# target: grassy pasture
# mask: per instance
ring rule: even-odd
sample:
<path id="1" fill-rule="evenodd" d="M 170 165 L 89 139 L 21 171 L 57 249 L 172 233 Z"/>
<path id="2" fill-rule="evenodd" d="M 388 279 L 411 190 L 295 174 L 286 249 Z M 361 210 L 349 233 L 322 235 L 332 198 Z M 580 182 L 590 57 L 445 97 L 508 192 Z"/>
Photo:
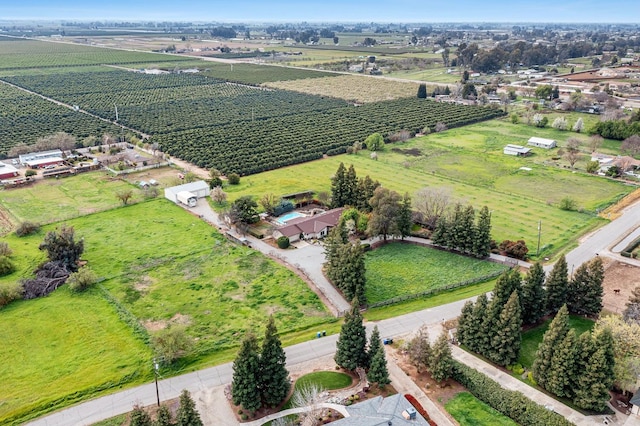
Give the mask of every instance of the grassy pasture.
<path id="1" fill-rule="evenodd" d="M 0 191 L 0 206 L 11 213 L 12 218 L 18 222 L 27 221 L 32 221 L 44 224 L 61 221 L 88 214 L 111 209 L 120 205 L 121 201 L 116 198 L 116 193 L 121 190 L 132 189 L 134 194 L 133 202 L 141 200 L 143 195 L 141 191 L 125 181 L 112 178 L 101 172 L 91 172 L 68 178 L 43 180 L 34 185 L 29 187 Z"/>
<path id="2" fill-rule="evenodd" d="M 445 404 L 445 408 L 461 426 L 516 426 L 517 424 L 512 420 L 491 407 L 487 404 L 474 397 L 471 393 L 463 392 L 458 394 Z"/>
<path id="3" fill-rule="evenodd" d="M 540 343 L 542 342 L 544 333 L 548 330 L 551 320 L 551 318 L 539 326 L 522 333 L 522 340 L 520 354 L 518 361 L 518 363 L 527 368 L 531 368 L 535 359 L 535 354 Z M 578 336 L 587 331 L 590 331 L 594 325 L 594 321 L 580 316 L 570 315 L 569 318 L 569 326 L 576 331 Z"/>
<path id="4" fill-rule="evenodd" d="M 366 254 L 366 275 L 367 283 L 366 294 L 369 304 L 387 300 L 405 294 L 414 294 L 490 274 L 504 269 L 503 265 L 476 259 L 426 247 L 401 243 L 390 243 L 383 246 Z"/>

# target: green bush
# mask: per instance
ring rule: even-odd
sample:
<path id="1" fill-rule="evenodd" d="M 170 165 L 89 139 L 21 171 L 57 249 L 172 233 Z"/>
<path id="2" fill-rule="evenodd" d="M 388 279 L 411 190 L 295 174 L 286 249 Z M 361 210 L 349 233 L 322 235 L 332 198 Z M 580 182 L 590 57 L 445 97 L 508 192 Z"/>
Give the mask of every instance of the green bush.
<path id="1" fill-rule="evenodd" d="M 67 285 L 68 283 L 70 289 L 75 292 L 81 292 L 85 290 L 97 282 L 97 278 L 94 272 L 88 267 L 84 267 L 76 272 L 71 274 L 67 280 Z"/>
<path id="2" fill-rule="evenodd" d="M 573 211 L 577 210 L 577 204 L 575 200 L 570 197 L 565 197 L 560 200 L 559 207 L 562 210 L 569 211 Z"/>
<path id="3" fill-rule="evenodd" d="M 7 257 L 12 255 L 12 251 L 9 246 L 7 242 L 0 242 L 0 256 L 7 256 Z"/>
<path id="4" fill-rule="evenodd" d="M 21 237 L 29 235 L 36 233 L 40 230 L 40 226 L 38 223 L 26 221 L 22 223 L 21 223 L 16 230 L 15 233 L 18 237 Z"/>
<path id="5" fill-rule="evenodd" d="M 7 256 L 0 256 L 0 276 L 4 276 L 9 274 L 15 271 L 15 267 L 11 261 Z"/>
<path id="6" fill-rule="evenodd" d="M 277 239 L 277 244 L 280 249 L 285 249 L 289 247 L 290 246 L 290 242 L 289 238 L 285 236 L 282 236 Z"/>
<path id="7" fill-rule="evenodd" d="M 13 284 L 5 285 L 0 285 L 0 307 L 7 305 L 13 301 L 21 298 L 22 287 L 18 282 Z"/>
<path id="8" fill-rule="evenodd" d="M 35 170 L 29 169 L 25 172 L 25 177 L 29 177 L 37 175 L 37 172 Z"/>
<path id="9" fill-rule="evenodd" d="M 229 184 L 234 185 L 236 185 L 240 183 L 240 177 L 238 174 L 234 173 L 231 173 L 227 176 Z"/>

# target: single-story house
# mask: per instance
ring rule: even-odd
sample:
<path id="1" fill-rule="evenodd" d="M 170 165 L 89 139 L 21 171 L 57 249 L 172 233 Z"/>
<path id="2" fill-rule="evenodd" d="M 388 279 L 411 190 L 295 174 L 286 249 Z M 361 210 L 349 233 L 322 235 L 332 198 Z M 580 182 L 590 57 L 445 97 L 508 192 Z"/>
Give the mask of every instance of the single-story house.
<path id="1" fill-rule="evenodd" d="M 49 151 L 38 152 L 19 155 L 19 159 L 20 163 L 29 167 L 34 168 L 42 168 L 49 165 L 58 165 L 63 163 L 63 154 L 61 150 L 51 150 Z"/>
<path id="2" fill-rule="evenodd" d="M 177 194 L 188 192 L 192 194 L 198 199 L 208 196 L 210 191 L 209 186 L 205 181 L 201 180 L 172 187 L 165 188 L 164 193 L 166 198 L 178 205 L 180 201 Z"/>
<path id="3" fill-rule="evenodd" d="M 0 179 L 5 179 L 15 177 L 19 175 L 18 171 L 14 166 L 0 162 Z"/>
<path id="4" fill-rule="evenodd" d="M 325 237 L 331 228 L 337 224 L 340 218 L 344 208 L 336 208 L 314 216 L 297 218 L 290 221 L 285 225 L 278 228 L 274 231 L 273 236 L 276 239 L 282 236 L 288 237 L 291 242 L 308 239 L 317 239 Z"/>
<path id="5" fill-rule="evenodd" d="M 555 148 L 557 146 L 557 142 L 554 140 L 536 137 L 531 137 L 528 141 L 528 145 L 537 147 L 547 149 Z"/>
<path id="6" fill-rule="evenodd" d="M 624 426 L 640 426 L 640 387 L 634 394 L 632 398 L 629 400 L 630 408 L 630 414 L 624 423 Z"/>
<path id="7" fill-rule="evenodd" d="M 520 156 L 526 156 L 531 152 L 531 148 L 526 148 L 522 146 L 510 144 L 509 144 L 504 147 L 503 152 L 503 153 L 507 155 Z"/>
<path id="8" fill-rule="evenodd" d="M 348 414 L 345 418 L 332 422 L 331 425 L 342 426 L 386 426 L 390 425 L 397 426 L 409 425 L 416 426 L 427 426 L 430 424 L 424 418 L 402 394 L 397 394 L 384 398 L 380 396 L 355 404 L 345 407 Z"/>

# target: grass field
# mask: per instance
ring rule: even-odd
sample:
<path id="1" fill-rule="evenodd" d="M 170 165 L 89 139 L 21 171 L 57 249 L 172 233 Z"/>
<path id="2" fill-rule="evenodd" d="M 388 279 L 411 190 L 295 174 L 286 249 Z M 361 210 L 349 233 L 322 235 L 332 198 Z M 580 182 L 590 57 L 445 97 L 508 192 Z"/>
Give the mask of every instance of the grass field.
<path id="1" fill-rule="evenodd" d="M 362 151 L 356 155 L 340 155 L 242 178 L 241 185 L 225 188 L 232 200 L 244 195 L 260 196 L 265 193 L 286 194 L 308 189 L 330 192 L 330 179 L 340 163 L 353 164 L 359 176 L 369 175 L 391 189 L 412 195 L 422 187 L 436 187 L 448 189 L 455 200 L 473 204 L 477 209 L 486 204 L 492 213 L 492 236 L 498 241 L 523 239 L 528 243 L 531 255 L 535 254 L 533 248 L 538 236 L 537 222 L 542 220 L 541 256 L 549 256 L 573 244 L 578 236 L 604 222 L 594 213 L 631 192 L 634 188 L 615 181 L 572 171 L 544 163 L 551 154 L 541 149 L 534 149 L 535 154 L 529 158 L 517 158 L 501 154 L 502 147 L 508 143 L 522 142 L 532 135 L 557 138 L 564 145 L 568 133 L 547 129 L 541 132 L 530 126 L 513 124 L 500 120 L 493 120 L 386 146 L 384 152 L 379 153 L 377 161 L 370 159 L 368 151 Z M 566 196 L 573 198 L 583 212 L 559 210 L 557 203 Z M 530 167 L 531 171 L 520 170 L 520 167 Z"/>
<path id="2" fill-rule="evenodd" d="M 367 281 L 366 292 L 368 303 L 374 303 L 388 300 L 398 296 L 416 294 L 424 291 L 441 288 L 448 285 L 457 283 L 504 270 L 504 265 L 489 262 L 417 245 L 398 243 L 390 243 L 383 246 L 366 254 L 366 277 Z"/>
<path id="3" fill-rule="evenodd" d="M 318 327 L 334 332 L 335 319 L 330 316 L 316 295 L 293 273 L 251 249 L 233 244 L 204 222 L 163 198 L 81 217 L 67 221 L 85 241 L 85 259 L 98 276 L 106 279 L 101 284 L 124 310 L 128 311 L 152 332 L 169 324 L 186 324 L 188 335 L 196 339 L 194 353 L 174 367 L 164 370 L 167 375 L 229 360 L 233 357 L 241 335 L 249 328 L 261 334 L 268 315 L 273 314 L 284 342 L 307 340 L 313 335 L 309 328 Z M 72 295 L 63 287 L 49 297 L 33 301 L 17 302 L 0 311 L 0 323 L 12 325 L 0 338 L 0 354 L 5 362 L 0 369 L 5 395 L 0 394 L 0 420 L 59 407 L 100 389 L 132 384 L 149 378 L 146 367 L 152 350 L 135 338 L 133 330 L 123 323 L 98 287 L 80 295 Z M 0 280 L 0 285 L 8 285 L 27 275 L 44 257 L 37 247 L 46 232 L 56 225 L 48 225 L 37 235 L 19 238 L 12 234 L 3 238 L 13 250 L 18 271 Z M 101 368 L 95 368 L 98 353 Z"/>
<path id="4" fill-rule="evenodd" d="M 551 322 L 551 319 L 546 321 L 541 325 L 535 328 L 522 333 L 522 341 L 520 355 L 518 361 L 521 365 L 527 368 L 531 368 L 535 359 L 535 354 L 540 343 L 542 342 L 544 333 L 546 332 Z M 594 321 L 578 316 L 570 315 L 569 320 L 570 327 L 574 329 L 578 336 L 586 331 L 590 331 L 594 325 Z"/>
<path id="5" fill-rule="evenodd" d="M 353 381 L 352 377 L 346 374 L 340 372 L 322 371 L 305 374 L 296 380 L 294 386 L 294 391 L 306 388 L 310 386 L 317 386 L 324 390 L 333 390 L 345 388 L 351 385 Z M 291 398 L 283 405 L 282 410 L 293 408 L 293 398 Z"/>
<path id="6" fill-rule="evenodd" d="M 297 91 L 316 95 L 333 97 L 361 103 L 374 102 L 407 97 L 415 97 L 418 89 L 418 83 L 404 82 L 353 75 L 342 75 L 342 76 L 311 79 L 283 81 L 266 83 L 265 86 L 279 89 Z"/>
<path id="7" fill-rule="evenodd" d="M 517 426 L 517 423 L 505 416 L 482 401 L 476 398 L 471 394 L 467 392 L 462 392 L 457 395 L 446 403 L 445 408 L 455 419 L 461 426 Z"/>
<path id="8" fill-rule="evenodd" d="M 111 177 L 103 172 L 89 172 L 71 178 L 55 179 L 48 179 L 40 181 L 35 185 L 29 187 L 0 191 L 0 205 L 12 215 L 16 222 L 32 221 L 44 224 L 66 220 L 76 217 L 110 209 L 120 205 L 121 201 L 116 198 L 116 192 L 132 188 L 134 195 L 132 202 L 140 201 L 143 196 L 142 192 L 125 181 Z"/>

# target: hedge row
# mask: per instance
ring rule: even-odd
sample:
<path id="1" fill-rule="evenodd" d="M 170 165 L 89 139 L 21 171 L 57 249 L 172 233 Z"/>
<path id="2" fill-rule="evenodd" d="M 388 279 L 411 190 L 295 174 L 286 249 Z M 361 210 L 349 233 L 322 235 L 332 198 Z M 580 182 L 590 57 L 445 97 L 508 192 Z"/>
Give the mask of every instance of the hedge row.
<path id="1" fill-rule="evenodd" d="M 638 237 L 629 244 L 621 253 L 622 256 L 632 258 L 630 257 L 636 258 L 636 254 L 632 252 L 639 246 L 640 246 L 640 237 Z"/>
<path id="2" fill-rule="evenodd" d="M 523 426 L 568 426 L 573 424 L 562 416 L 537 404 L 520 392 L 505 389 L 487 376 L 461 363 L 454 361 L 453 378 L 475 396 L 517 423 Z"/>

